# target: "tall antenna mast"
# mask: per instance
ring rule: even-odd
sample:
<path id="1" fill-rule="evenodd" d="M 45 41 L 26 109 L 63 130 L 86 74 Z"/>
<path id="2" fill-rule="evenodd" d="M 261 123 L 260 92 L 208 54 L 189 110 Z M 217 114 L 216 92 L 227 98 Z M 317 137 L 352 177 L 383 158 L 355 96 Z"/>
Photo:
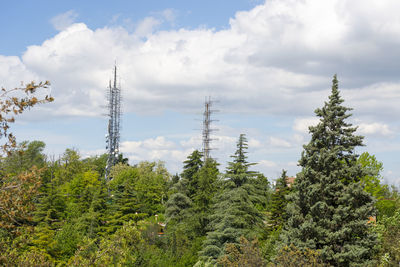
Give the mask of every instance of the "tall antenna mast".
<path id="1" fill-rule="evenodd" d="M 118 159 L 119 153 L 120 129 L 121 107 L 121 89 L 117 87 L 117 68 L 118 67 L 114 66 L 114 80 L 112 84 L 110 79 L 107 95 L 108 105 L 108 112 L 107 116 L 109 117 L 108 126 L 108 133 L 106 136 L 106 148 L 108 156 L 106 165 L 105 174 L 105 179 L 111 179 L 110 175 L 111 167 L 115 165 Z"/>
<path id="2" fill-rule="evenodd" d="M 208 100 L 206 96 L 204 107 L 205 105 L 205 108 L 203 116 L 203 133 L 202 131 L 203 139 L 203 159 L 205 163 L 210 157 L 210 151 L 214 149 L 210 147 L 210 145 L 211 141 L 216 139 L 211 139 L 210 135 L 212 131 L 214 131 L 217 129 L 211 129 L 211 122 L 215 120 L 211 120 L 211 114 L 215 112 L 216 110 L 211 110 L 212 104 L 211 98 L 209 95 Z"/>

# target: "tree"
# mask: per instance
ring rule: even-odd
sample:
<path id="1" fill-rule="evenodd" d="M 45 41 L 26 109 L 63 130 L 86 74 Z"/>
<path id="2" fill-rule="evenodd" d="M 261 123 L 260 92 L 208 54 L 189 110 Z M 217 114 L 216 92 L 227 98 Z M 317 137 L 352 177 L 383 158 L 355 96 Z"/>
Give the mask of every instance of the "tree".
<path id="1" fill-rule="evenodd" d="M 400 261 L 400 209 L 394 213 L 394 215 L 389 217 L 385 216 L 379 221 L 377 225 L 376 230 L 379 234 L 380 244 L 380 254 L 379 252 L 381 266 L 397 266 Z"/>
<path id="2" fill-rule="evenodd" d="M 9 132 L 9 124 L 15 122 L 15 115 L 20 114 L 38 104 L 51 102 L 54 100 L 53 97 L 46 95 L 43 99 L 39 99 L 34 95 L 40 88 L 47 89 L 50 85 L 50 81 L 40 82 L 38 85 L 34 82 L 29 83 L 23 88 L 16 88 L 8 90 L 4 88 L 1 89 L 2 92 L 0 96 L 0 138 L 3 137 L 7 139 L 7 142 L 2 146 L 3 152 L 9 153 L 10 149 L 16 146 L 16 140 L 14 135 Z M 23 97 L 19 97 L 21 93 L 25 96 Z"/>
<path id="3" fill-rule="evenodd" d="M 142 162 L 136 167 L 138 170 L 138 178 L 135 184 L 134 189 L 137 194 L 137 200 L 139 204 L 139 212 L 148 214 L 153 215 L 164 212 L 164 200 L 166 200 L 167 190 L 167 184 L 170 178 L 170 175 L 166 169 L 163 162 Z"/>
<path id="4" fill-rule="evenodd" d="M 261 255 L 260 251 L 258 247 L 258 242 L 256 239 L 250 242 L 246 238 L 242 236 L 240 239 L 240 245 L 232 244 L 227 244 L 226 249 L 225 255 L 217 262 L 224 267 L 262 267 L 266 265 Z"/>
<path id="5" fill-rule="evenodd" d="M 27 171 L 34 166 L 35 166 L 39 169 L 45 166 L 46 156 L 42 153 L 45 147 L 45 143 L 41 141 L 31 141 L 33 142 L 24 141 L 17 146 L 9 150 L 8 156 L 4 158 L 1 162 L 1 168 L 3 172 L 9 176 L 14 176 L 24 171 Z"/>
<path id="6" fill-rule="evenodd" d="M 140 234 L 133 222 L 126 222 L 116 233 L 107 238 L 102 239 L 100 242 L 90 239 L 86 239 L 84 242 L 76 252 L 74 256 L 67 265 L 74 266 L 141 266 L 141 255 L 140 251 L 143 241 Z"/>
<path id="7" fill-rule="evenodd" d="M 34 208 L 33 201 L 38 193 L 38 189 L 40 185 L 40 181 L 39 177 L 42 171 L 35 167 L 29 172 L 15 174 L 1 173 L 0 182 L 0 226 L 16 232 L 15 229 L 25 223 L 31 222 Z M 11 149 L 17 147 L 16 138 L 9 130 L 10 126 L 9 124 L 15 122 L 15 116 L 22 113 L 26 110 L 38 104 L 51 102 L 55 99 L 47 95 L 42 99 L 38 99 L 35 95 L 38 89 L 50 87 L 50 84 L 47 80 L 46 82 L 37 84 L 34 82 L 29 83 L 23 88 L 16 88 L 8 90 L 4 88 L 1 89 L 0 102 L 0 138 L 4 137 L 6 141 L 1 147 L 3 153 L 11 156 Z M 23 97 L 20 96 L 22 92 Z"/>
<path id="8" fill-rule="evenodd" d="M 209 223 L 209 216 L 211 212 L 212 202 L 214 195 L 219 191 L 218 180 L 219 176 L 218 163 L 214 160 L 210 158 L 205 163 L 197 173 L 195 176 L 197 181 L 197 187 L 193 197 L 194 204 L 193 209 L 195 223 L 194 224 L 194 230 L 198 236 L 202 236 L 206 234 L 206 228 Z"/>
<path id="9" fill-rule="evenodd" d="M 40 176 L 42 171 L 34 167 L 30 172 L 21 173 L 16 177 L 8 178 L 3 180 L 0 186 L 0 228 L 7 229 L 13 232 L 17 231 L 20 226 L 33 224 L 33 213 L 35 209 L 34 200 L 36 199 L 40 185 Z"/>
<path id="10" fill-rule="evenodd" d="M 181 182 L 184 187 L 187 191 L 187 196 L 193 200 L 193 197 L 196 192 L 197 188 L 197 183 L 198 183 L 196 175 L 203 165 L 202 156 L 201 152 L 197 151 L 199 150 L 194 150 L 188 157 L 186 161 L 184 161 L 183 171 L 181 175 L 182 180 Z"/>
<path id="11" fill-rule="evenodd" d="M 247 139 L 244 134 L 240 134 L 239 139 L 237 143 L 237 149 L 234 155 L 232 155 L 233 161 L 228 163 L 227 170 L 227 175 L 229 175 L 231 180 L 237 185 L 235 186 L 240 186 L 241 184 L 246 182 L 248 178 L 255 174 L 254 172 L 248 170 L 250 166 L 255 165 L 255 163 L 248 163 L 246 154 L 249 152 L 245 151 L 248 149 Z"/>
<path id="12" fill-rule="evenodd" d="M 284 244 L 288 246 L 292 244 L 299 249 L 308 248 L 319 252 L 324 262 L 336 266 L 348 266 L 352 264 L 365 265 L 371 259 L 374 246 L 376 242 L 376 237 L 369 229 L 371 225 L 367 223 L 369 217 L 375 215 L 373 199 L 370 194 L 364 191 L 360 179 L 365 176 L 365 171 L 357 162 L 357 156 L 354 151 L 357 146 L 361 146 L 363 137 L 354 135 L 356 128 L 345 121 L 352 115 L 347 112 L 352 109 L 342 106 L 343 100 L 339 95 L 337 75 L 333 79 L 332 92 L 324 107 L 315 111 L 320 120 L 318 126 L 308 127 L 311 134 L 311 141 L 304 148 L 299 164 L 303 169 L 297 176 L 295 186 L 295 192 L 290 195 L 291 202 L 288 206 L 288 223 L 281 236 Z"/>
<path id="13" fill-rule="evenodd" d="M 290 193 L 290 189 L 287 184 L 287 177 L 286 173 L 288 173 L 283 169 L 281 177 L 276 180 L 275 192 L 272 194 L 270 208 L 269 223 L 272 230 L 276 230 L 282 227 L 283 223 L 287 220 L 286 207 L 288 202 L 286 198 L 289 193 Z"/>
<path id="14" fill-rule="evenodd" d="M 364 186 L 364 190 L 369 193 L 377 199 L 379 200 L 384 198 L 385 194 L 388 190 L 387 185 L 381 185 L 382 177 L 381 173 L 383 170 L 383 163 L 378 161 L 374 155 L 371 155 L 367 152 L 363 152 L 359 157 L 356 162 L 361 165 L 366 171 L 366 175 L 361 178 L 362 183 Z"/>
<path id="15" fill-rule="evenodd" d="M 247 158 L 246 154 L 247 144 L 245 136 L 242 134 L 239 138 L 237 149 L 233 157 L 233 161 L 228 163 L 226 178 L 223 182 L 223 189 L 221 193 L 217 195 L 214 201 L 213 213 L 210 218 L 210 232 L 207 233 L 207 237 L 203 245 L 203 249 L 200 254 L 201 258 L 204 262 L 208 261 L 214 263 L 219 258 L 224 255 L 225 247 L 227 243 L 239 244 L 240 235 L 249 238 L 257 227 L 261 226 L 263 217 L 261 212 L 257 209 L 255 205 L 259 200 L 256 190 L 253 184 L 248 181 L 255 175 L 247 169 L 253 164 L 247 162 Z"/>

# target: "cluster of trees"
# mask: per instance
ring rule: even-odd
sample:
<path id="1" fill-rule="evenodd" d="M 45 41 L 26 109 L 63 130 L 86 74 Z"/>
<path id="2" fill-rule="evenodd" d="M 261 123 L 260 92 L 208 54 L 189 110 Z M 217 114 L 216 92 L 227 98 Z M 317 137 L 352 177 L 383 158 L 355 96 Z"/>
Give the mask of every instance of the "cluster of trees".
<path id="1" fill-rule="evenodd" d="M 8 147 L 8 153 L 0 160 L 0 265 L 11 266 L 265 266 L 394 266 L 400 262 L 400 196 L 397 189 L 382 184 L 382 163 L 366 152 L 358 156 L 354 150 L 362 144 L 362 137 L 355 134 L 356 128 L 347 122 L 350 109 L 342 105 L 343 101 L 339 94 L 337 80 L 334 76 L 331 95 L 322 108 L 315 110 L 320 120 L 318 125 L 310 128 L 311 140 L 304 148 L 299 164 L 302 168 L 293 184 L 289 184 L 286 170 L 273 184 L 248 161 L 248 144 L 244 133 L 239 136 L 236 149 L 224 172 L 220 172 L 218 162 L 210 158 L 204 161 L 201 152 L 194 150 L 183 163 L 182 174 L 170 175 L 162 162 L 142 162 L 131 167 L 122 156 L 112 169 L 110 181 L 103 180 L 107 156 L 103 155 L 82 159 L 77 151 L 69 149 L 56 160 L 43 155 L 45 144 L 39 141 L 26 142 Z"/>

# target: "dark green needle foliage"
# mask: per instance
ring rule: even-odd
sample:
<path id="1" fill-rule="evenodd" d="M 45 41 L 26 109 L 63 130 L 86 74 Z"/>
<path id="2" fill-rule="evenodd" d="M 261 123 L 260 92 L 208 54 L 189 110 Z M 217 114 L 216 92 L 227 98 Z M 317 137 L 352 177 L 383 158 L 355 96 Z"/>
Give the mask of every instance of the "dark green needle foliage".
<path id="1" fill-rule="evenodd" d="M 186 161 L 184 161 L 183 171 L 181 175 L 181 185 L 185 188 L 187 192 L 186 193 L 189 198 L 193 200 L 194 194 L 196 193 L 198 184 L 198 179 L 197 174 L 203 165 L 202 157 L 202 153 L 197 150 L 194 150 L 188 157 Z"/>
<path id="2" fill-rule="evenodd" d="M 249 182 L 253 178 L 254 174 L 247 169 L 253 164 L 247 162 L 247 141 L 243 133 L 239 139 L 233 161 L 228 163 L 226 178 L 223 182 L 223 189 L 221 193 L 217 195 L 214 201 L 214 211 L 210 219 L 210 231 L 208 233 L 201 252 L 201 259 L 205 262 L 215 263 L 218 258 L 224 255 L 226 244 L 230 243 L 235 244 L 239 244 L 241 235 L 249 238 L 254 231 L 262 222 L 262 214 L 255 206 L 259 199 L 254 184 Z"/>
<path id="3" fill-rule="evenodd" d="M 202 236 L 206 234 L 206 230 L 209 222 L 209 216 L 211 212 L 212 202 L 214 195 L 219 191 L 218 179 L 220 174 L 218 168 L 217 169 L 218 163 L 213 159 L 209 158 L 202 167 L 196 175 L 197 185 L 197 190 L 194 195 L 193 198 L 194 205 L 193 209 L 194 215 L 193 217 L 194 221 L 194 230 L 197 234 Z"/>
<path id="4" fill-rule="evenodd" d="M 287 196 L 291 190 L 287 183 L 287 172 L 283 169 L 281 177 L 276 180 L 275 192 L 272 194 L 271 199 L 269 221 L 270 230 L 276 230 L 282 227 L 283 223 L 286 221 L 287 217 L 286 211 L 286 207 L 288 203 Z"/>
<path id="5" fill-rule="evenodd" d="M 354 149 L 362 144 L 363 137 L 355 135 L 356 128 L 345 121 L 352 115 L 347 112 L 352 109 L 342 106 L 343 100 L 339 94 L 336 74 L 333 79 L 332 92 L 324 107 L 315 111 L 320 120 L 317 126 L 309 127 L 311 135 L 311 141 L 305 146 L 299 163 L 302 168 L 296 179 L 295 191 L 290 198 L 292 202 L 288 206 L 288 218 L 287 227 L 281 235 L 284 245 L 292 244 L 301 249 L 307 248 L 318 251 L 325 263 L 335 266 L 345 266 L 356 265 L 365 266 L 372 256 L 376 238 L 369 230 L 370 225 L 368 221 L 369 216 L 374 216 L 375 212 L 371 195 L 363 190 L 360 180 L 365 174 L 364 170 L 357 162 L 357 156 Z"/>

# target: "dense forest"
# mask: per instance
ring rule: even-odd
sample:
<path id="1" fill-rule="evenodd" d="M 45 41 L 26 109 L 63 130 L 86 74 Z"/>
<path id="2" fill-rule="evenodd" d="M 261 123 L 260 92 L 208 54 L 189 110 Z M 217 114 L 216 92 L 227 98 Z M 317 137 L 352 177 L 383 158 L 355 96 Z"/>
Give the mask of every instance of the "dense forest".
<path id="1" fill-rule="evenodd" d="M 356 127 L 349 123 L 351 109 L 344 106 L 335 75 L 329 99 L 314 112 L 320 120 L 318 125 L 309 127 L 310 141 L 304 145 L 299 161 L 301 171 L 291 180 L 284 169 L 280 177 L 266 177 L 257 171 L 257 164 L 248 161 L 248 144 L 245 133 L 238 137 L 236 151 L 227 162 L 227 168 L 221 172 L 217 160 L 208 159 L 204 162 L 201 151 L 194 150 L 182 164 L 183 170 L 180 174 L 170 174 L 162 162 L 143 161 L 132 166 L 121 154 L 118 161 L 111 171 L 111 180 L 104 179 L 107 154 L 82 159 L 77 150 L 68 149 L 58 158 L 44 155 L 45 142 L 39 141 L 23 142 L 18 144 L 8 130 L 13 120 L 7 114 L 18 114 L 39 103 L 50 102 L 52 98 L 34 99 L 35 91 L 46 85 L 31 84 L 25 88 L 26 99 L 2 100 L 2 137 L 8 141 L 3 148 L 5 152 L 0 163 L 0 265 L 5 266 L 397 266 L 400 261 L 400 195 L 398 189 L 382 183 L 383 164 L 367 151 L 358 156 L 356 149 L 363 145 L 363 137 L 356 134 Z"/>

